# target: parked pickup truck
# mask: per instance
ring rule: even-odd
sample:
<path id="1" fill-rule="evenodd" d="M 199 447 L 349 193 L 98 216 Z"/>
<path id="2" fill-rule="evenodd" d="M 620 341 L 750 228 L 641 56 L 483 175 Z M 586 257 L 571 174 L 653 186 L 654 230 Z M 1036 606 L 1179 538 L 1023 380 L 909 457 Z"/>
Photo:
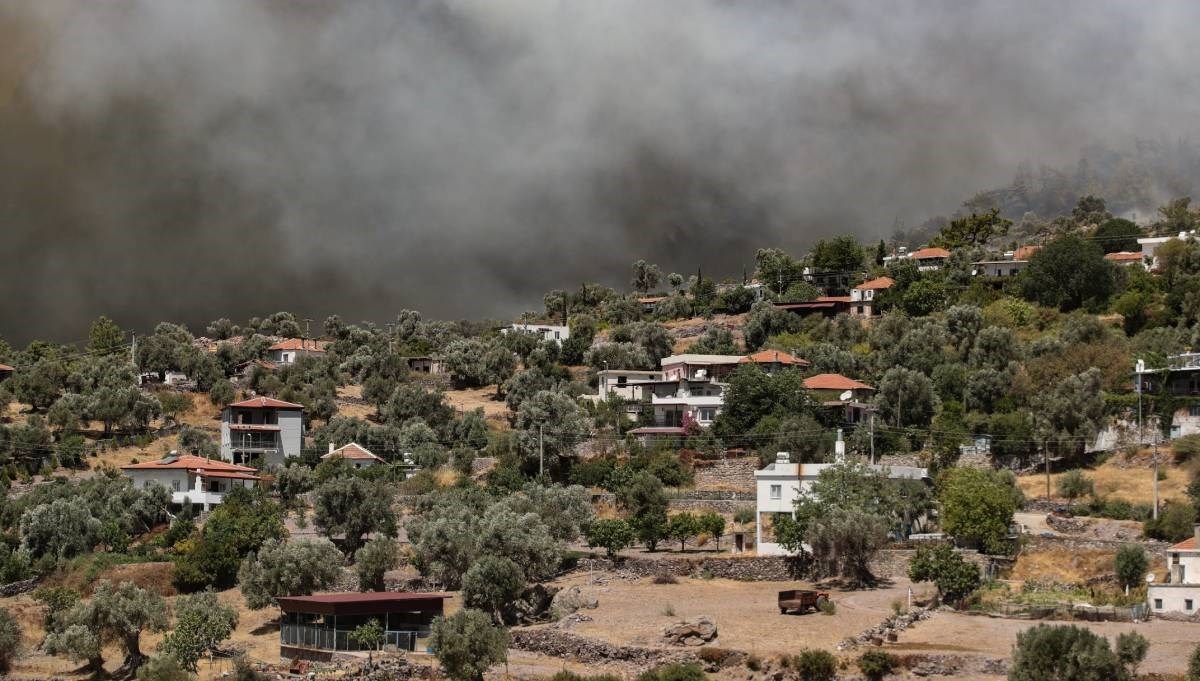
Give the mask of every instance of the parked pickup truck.
<path id="1" fill-rule="evenodd" d="M 781 614 L 787 614 L 790 609 L 800 614 L 804 613 L 810 608 L 817 610 L 830 600 L 828 592 L 824 592 L 812 590 L 784 590 L 778 592 L 778 606 Z"/>

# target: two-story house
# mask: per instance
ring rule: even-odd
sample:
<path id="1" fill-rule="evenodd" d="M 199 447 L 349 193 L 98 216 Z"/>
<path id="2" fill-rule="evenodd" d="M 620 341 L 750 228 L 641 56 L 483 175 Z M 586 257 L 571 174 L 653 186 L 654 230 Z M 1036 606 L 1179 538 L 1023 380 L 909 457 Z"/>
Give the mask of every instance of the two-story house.
<path id="1" fill-rule="evenodd" d="M 937 247 L 928 247 L 914 251 L 907 256 L 911 259 L 914 260 L 919 271 L 929 271 L 941 269 L 945 264 L 951 254 L 948 250 Z"/>
<path id="2" fill-rule="evenodd" d="M 258 485 L 260 479 L 253 468 L 172 452 L 169 456 L 157 461 L 122 466 L 122 473 L 132 480 L 134 488 L 143 489 L 152 484 L 159 484 L 171 493 L 171 503 L 179 506 L 189 501 L 207 511 L 214 505 L 222 503 L 225 494 L 236 488 L 252 488 Z"/>
<path id="3" fill-rule="evenodd" d="M 1179 406 L 1171 416 L 1170 431 L 1170 438 L 1174 439 L 1182 436 L 1200 433 L 1200 353 L 1185 353 L 1168 357 L 1166 367 L 1157 369 L 1145 367 L 1143 362 L 1139 361 L 1134 373 L 1134 389 L 1146 395 L 1167 395 L 1175 397 L 1192 397 L 1197 398 L 1190 403 Z"/>
<path id="4" fill-rule="evenodd" d="M 804 379 L 803 384 L 805 388 L 813 392 L 815 397 L 825 408 L 841 412 L 843 422 L 849 424 L 861 423 L 869 414 L 872 408 L 870 401 L 874 393 L 873 387 L 842 375 L 833 373 L 813 375 Z"/>
<path id="5" fill-rule="evenodd" d="M 1200 524 L 1196 524 L 1193 536 L 1168 548 L 1166 552 L 1168 574 L 1166 583 L 1152 583 L 1148 586 L 1147 595 L 1148 603 L 1154 613 L 1172 612 L 1195 616 L 1200 608 Z"/>
<path id="6" fill-rule="evenodd" d="M 875 297 L 878 293 L 891 287 L 896 282 L 890 277 L 884 276 L 866 281 L 851 289 L 850 294 L 850 315 L 858 317 L 872 317 L 878 315 L 878 309 L 874 304 Z"/>
<path id="7" fill-rule="evenodd" d="M 278 365 L 287 365 L 295 363 L 300 358 L 306 356 L 313 356 L 320 357 L 326 353 L 325 342 L 311 339 L 291 338 L 276 343 L 268 348 L 270 360 Z"/>
<path id="8" fill-rule="evenodd" d="M 255 397 L 225 406 L 221 419 L 221 455 L 223 459 L 238 464 L 250 464 L 260 468 L 283 465 L 286 459 L 301 455 L 303 435 L 303 405 L 266 397 Z"/>
<path id="9" fill-rule="evenodd" d="M 808 494 L 822 471 L 838 464 L 802 464 L 792 463 L 788 452 L 779 452 L 775 462 L 756 472 L 756 547 L 758 555 L 789 555 L 788 551 L 776 541 L 773 530 L 776 518 L 781 515 L 794 516 L 796 501 Z M 870 465 L 871 469 L 884 474 L 893 479 L 908 478 L 930 482 L 927 469 L 914 467 Z M 839 439 L 839 455 L 843 445 Z"/>

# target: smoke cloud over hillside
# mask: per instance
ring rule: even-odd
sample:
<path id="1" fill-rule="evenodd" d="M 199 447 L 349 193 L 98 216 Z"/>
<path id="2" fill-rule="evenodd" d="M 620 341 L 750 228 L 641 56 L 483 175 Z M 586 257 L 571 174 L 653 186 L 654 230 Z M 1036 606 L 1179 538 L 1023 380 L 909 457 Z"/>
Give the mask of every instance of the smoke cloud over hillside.
<path id="1" fill-rule="evenodd" d="M 1171 140 L 1191 134 L 1200 111 L 1199 6 L 1194 3 L 806 2 L 475 0 L 329 2 L 278 0 L 0 0 L 0 337 L 78 339 L 101 312 L 139 330 L 162 318 L 200 325 L 217 316 L 241 318 L 287 308 L 314 317 L 386 319 L 407 306 L 434 316 L 509 316 L 538 304 L 542 291 L 590 280 L 623 285 L 630 261 L 643 256 L 673 271 L 734 274 L 765 244 L 802 248 L 821 236 L 847 231 L 878 239 L 898 217 L 909 222 L 952 209 L 977 190 L 1008 182 L 1021 160 L 1070 165 L 1089 142 L 1132 143 L 1136 136 Z"/>

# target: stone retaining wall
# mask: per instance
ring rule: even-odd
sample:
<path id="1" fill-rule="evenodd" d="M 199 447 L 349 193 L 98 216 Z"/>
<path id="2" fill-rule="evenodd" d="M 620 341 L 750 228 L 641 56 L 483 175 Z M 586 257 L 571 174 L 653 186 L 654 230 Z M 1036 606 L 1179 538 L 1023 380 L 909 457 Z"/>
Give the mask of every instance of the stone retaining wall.
<path id="1" fill-rule="evenodd" d="M 753 510 L 757 507 L 755 501 L 721 499 L 717 500 L 707 499 L 676 498 L 668 500 L 668 507 L 670 511 L 689 512 L 697 512 L 712 511 L 726 515 L 734 515 L 738 510 L 747 509 Z"/>
<path id="2" fill-rule="evenodd" d="M 808 565 L 793 558 L 778 556 L 749 556 L 707 557 L 665 556 L 659 559 L 634 557 L 622 559 L 618 564 L 603 558 L 586 558 L 579 561 L 578 568 L 582 570 L 611 571 L 642 578 L 663 574 L 687 577 L 707 576 L 740 581 L 792 581 L 809 578 Z M 916 550 L 908 549 L 885 549 L 877 554 L 871 565 L 872 572 L 877 578 L 894 578 L 907 576 L 908 564 Z M 988 558 L 973 552 L 963 552 L 964 558 L 981 565 L 986 564 Z"/>
<path id="3" fill-rule="evenodd" d="M 37 577 L 15 582 L 0 586 L 0 597 L 10 597 L 26 593 L 35 589 L 39 581 Z"/>
<path id="4" fill-rule="evenodd" d="M 693 462 L 694 486 L 697 491 L 733 491 L 754 493 L 756 489 L 754 474 L 759 467 L 758 457 L 739 457 L 716 460 L 697 460 Z"/>
<path id="5" fill-rule="evenodd" d="M 696 662 L 698 658 L 693 652 L 664 650 L 616 645 L 593 639 L 586 638 L 550 627 L 512 629 L 510 647 L 517 649 L 590 664 L 619 661 L 624 662 L 646 669 L 674 662 Z"/>

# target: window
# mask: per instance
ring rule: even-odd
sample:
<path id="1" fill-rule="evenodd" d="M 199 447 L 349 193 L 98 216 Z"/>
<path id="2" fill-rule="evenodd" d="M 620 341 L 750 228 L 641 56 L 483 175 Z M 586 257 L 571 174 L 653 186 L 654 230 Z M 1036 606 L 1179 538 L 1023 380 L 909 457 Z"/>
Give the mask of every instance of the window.
<path id="1" fill-rule="evenodd" d="M 1188 409 L 1190 417 L 1200 417 L 1200 405 L 1190 405 Z"/>
<path id="2" fill-rule="evenodd" d="M 622 375 L 617 377 L 617 386 L 625 386 L 627 383 L 627 376 Z"/>
<path id="3" fill-rule="evenodd" d="M 710 422 L 714 420 L 715 416 L 715 408 L 701 408 L 699 411 L 699 421 L 704 422 Z"/>
<path id="4" fill-rule="evenodd" d="M 1162 603 L 1162 599 L 1157 598 L 1153 600 L 1154 605 L 1154 609 L 1157 610 L 1162 610 L 1163 606 Z"/>
<path id="5" fill-rule="evenodd" d="M 1184 611 L 1193 611 L 1193 599 L 1184 599 Z"/>
<path id="6" fill-rule="evenodd" d="M 1171 565 L 1178 565 L 1180 562 L 1180 554 L 1174 552 L 1171 556 Z"/>
<path id="7" fill-rule="evenodd" d="M 555 331 L 554 334 L 554 338 L 555 340 L 559 340 L 560 338 L 560 333 L 559 331 Z"/>
<path id="8" fill-rule="evenodd" d="M 780 500 L 782 495 L 782 485 L 770 485 L 770 499 L 775 500 Z"/>
<path id="9" fill-rule="evenodd" d="M 172 481 L 172 487 L 174 491 L 180 491 L 180 481 L 177 479 L 173 480 Z"/>

